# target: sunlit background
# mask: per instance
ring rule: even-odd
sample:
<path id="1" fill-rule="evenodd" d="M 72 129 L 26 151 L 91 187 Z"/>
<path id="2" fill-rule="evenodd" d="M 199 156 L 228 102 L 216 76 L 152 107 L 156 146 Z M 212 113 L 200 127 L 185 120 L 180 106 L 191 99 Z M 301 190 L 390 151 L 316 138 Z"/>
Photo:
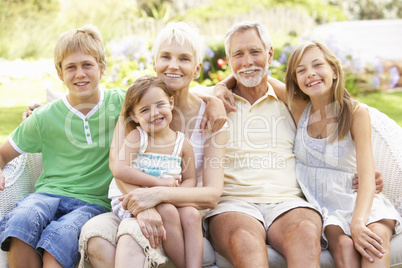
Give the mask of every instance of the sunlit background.
<path id="1" fill-rule="evenodd" d="M 246 0 L 66 0 L 1 0 L 0 8 L 0 142 L 4 141 L 8 135 L 21 122 L 21 114 L 29 103 L 46 103 L 46 89 L 62 92 L 66 90 L 57 77 L 52 60 L 55 43 L 60 33 L 91 23 L 97 26 L 102 34 L 106 47 L 108 67 L 101 84 L 104 88 L 119 87 L 126 88 L 140 76 L 146 73 L 153 73 L 151 48 L 156 34 L 170 21 L 185 21 L 195 25 L 205 40 L 206 47 L 203 71 L 200 78 L 193 84 L 214 85 L 231 73 L 225 60 L 223 41 L 224 34 L 231 25 L 242 20 L 255 20 L 265 25 L 271 35 L 275 51 L 274 56 L 275 60 L 271 67 L 271 75 L 282 80 L 285 74 L 288 56 L 294 46 L 304 39 L 319 39 L 327 43 L 343 62 L 346 75 L 346 87 L 357 99 L 381 110 L 402 125 L 402 16 L 402 0 Z"/>

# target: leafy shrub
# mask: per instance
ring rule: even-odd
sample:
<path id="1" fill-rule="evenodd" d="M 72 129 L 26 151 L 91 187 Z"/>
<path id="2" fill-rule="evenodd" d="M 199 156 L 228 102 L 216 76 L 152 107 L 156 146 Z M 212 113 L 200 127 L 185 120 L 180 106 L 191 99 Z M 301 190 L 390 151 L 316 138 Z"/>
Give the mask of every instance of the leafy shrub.
<path id="1" fill-rule="evenodd" d="M 340 6 L 349 20 L 362 20 L 385 19 L 393 19 L 402 18 L 402 1 L 388 0 L 347 0 L 349 1 L 341 0 L 329 0 L 329 3 L 334 6 Z"/>
<path id="2" fill-rule="evenodd" d="M 142 37 L 131 35 L 118 40 L 113 40 L 106 43 L 108 67 L 102 81 L 102 86 L 111 88 L 116 87 L 121 87 L 126 88 L 139 77 L 148 74 L 155 75 L 152 65 L 152 53 L 148 44 Z M 375 65 L 363 65 L 360 59 L 354 56 L 352 50 L 346 50 L 337 43 L 336 40 L 327 40 L 327 44 L 332 51 L 339 57 L 344 67 L 345 79 L 345 86 L 352 95 L 357 95 L 379 89 L 383 86 L 394 87 L 398 85 L 400 78 L 398 68 L 390 64 L 385 67 L 384 62 L 379 62 Z M 221 81 L 232 73 L 225 59 L 225 54 L 223 41 L 214 44 L 206 48 L 204 61 L 202 70 L 198 79 L 194 81 L 192 85 L 202 84 L 200 85 L 210 86 L 214 85 Z M 275 48 L 274 54 L 274 58 L 268 74 L 284 82 L 289 55 L 295 47 L 295 43 L 288 42 L 284 46 Z"/>

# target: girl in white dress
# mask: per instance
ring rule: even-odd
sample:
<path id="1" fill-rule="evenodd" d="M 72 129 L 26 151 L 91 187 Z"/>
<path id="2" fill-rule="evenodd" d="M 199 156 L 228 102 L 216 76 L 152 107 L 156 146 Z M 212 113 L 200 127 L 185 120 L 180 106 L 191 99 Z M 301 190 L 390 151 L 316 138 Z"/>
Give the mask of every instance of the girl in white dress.
<path id="1" fill-rule="evenodd" d="M 196 187 L 197 181 L 193 149 L 190 142 L 182 132 L 175 132 L 169 126 L 172 120 L 172 110 L 174 106 L 172 93 L 161 78 L 148 76 L 140 78 L 129 87 L 122 110 L 126 126 L 127 135 L 123 145 L 120 150 L 119 157 L 121 163 L 125 163 L 121 168 L 132 174 L 130 181 L 131 184 L 143 187 L 164 186 L 169 187 Z M 191 206 L 177 207 L 169 203 L 161 203 L 155 207 L 162 218 L 166 232 L 163 243 L 163 248 L 176 267 L 202 267 L 203 239 L 200 214 L 197 209 Z M 132 217 L 130 213 L 122 208 L 121 200 L 125 199 L 113 180 L 109 190 L 109 196 L 112 200 L 112 209 L 121 219 Z"/>
<path id="2" fill-rule="evenodd" d="M 393 234 L 401 232 L 401 217 L 387 198 L 381 194 L 375 194 L 375 180 L 374 163 L 371 142 L 371 124 L 368 110 L 352 99 L 344 86 L 344 76 L 340 61 L 326 46 L 318 42 L 307 42 L 299 45 L 290 55 L 286 77 L 287 96 L 278 97 L 286 100 L 298 127 L 295 143 L 296 167 L 299 183 L 307 199 L 321 211 L 323 219 L 323 238 L 325 248 L 327 242 L 337 267 L 370 267 L 389 267 L 390 257 L 390 240 Z M 359 191 L 351 190 L 352 181 L 356 170 L 359 177 Z M 285 92 L 276 92 L 279 96 Z"/>

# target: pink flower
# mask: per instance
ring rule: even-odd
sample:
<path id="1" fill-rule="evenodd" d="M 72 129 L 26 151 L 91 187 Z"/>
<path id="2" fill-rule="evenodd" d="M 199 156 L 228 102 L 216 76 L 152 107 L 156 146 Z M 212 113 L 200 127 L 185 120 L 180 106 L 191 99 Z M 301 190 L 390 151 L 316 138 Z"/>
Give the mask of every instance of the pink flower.
<path id="1" fill-rule="evenodd" d="M 219 67 L 221 67 L 226 64 L 228 63 L 224 60 L 220 58 L 218 60 L 217 58 L 217 63 Z"/>

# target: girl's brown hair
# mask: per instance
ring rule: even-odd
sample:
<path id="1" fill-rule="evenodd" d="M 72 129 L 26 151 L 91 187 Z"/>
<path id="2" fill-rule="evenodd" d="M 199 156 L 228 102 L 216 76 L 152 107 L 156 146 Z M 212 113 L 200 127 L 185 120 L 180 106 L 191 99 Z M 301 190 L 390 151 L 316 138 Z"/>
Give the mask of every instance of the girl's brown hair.
<path id="1" fill-rule="evenodd" d="M 289 58 L 285 80 L 287 91 L 287 97 L 289 109 L 292 110 L 292 107 L 294 98 L 309 100 L 309 96 L 302 92 L 298 85 L 297 80 L 296 70 L 305 52 L 310 49 L 315 48 L 320 49 L 328 63 L 335 72 L 336 77 L 333 81 L 333 84 L 331 90 L 332 93 L 330 102 L 333 108 L 333 113 L 335 116 L 338 136 L 331 137 L 331 142 L 337 138 L 342 140 L 349 132 L 352 124 L 353 112 L 358 108 L 358 102 L 354 101 L 344 86 L 344 72 L 340 61 L 332 51 L 325 45 L 316 41 L 308 41 L 297 46 L 295 50 L 291 53 Z"/>
<path id="2" fill-rule="evenodd" d="M 123 104 L 122 111 L 125 123 L 126 129 L 126 134 L 135 129 L 139 124 L 133 121 L 131 116 L 134 110 L 135 105 L 137 105 L 140 101 L 149 88 L 153 87 L 157 87 L 162 89 L 168 97 L 168 98 L 172 97 L 172 91 L 168 88 L 166 84 L 161 78 L 153 76 L 144 76 L 139 78 L 128 88 L 125 99 Z"/>

